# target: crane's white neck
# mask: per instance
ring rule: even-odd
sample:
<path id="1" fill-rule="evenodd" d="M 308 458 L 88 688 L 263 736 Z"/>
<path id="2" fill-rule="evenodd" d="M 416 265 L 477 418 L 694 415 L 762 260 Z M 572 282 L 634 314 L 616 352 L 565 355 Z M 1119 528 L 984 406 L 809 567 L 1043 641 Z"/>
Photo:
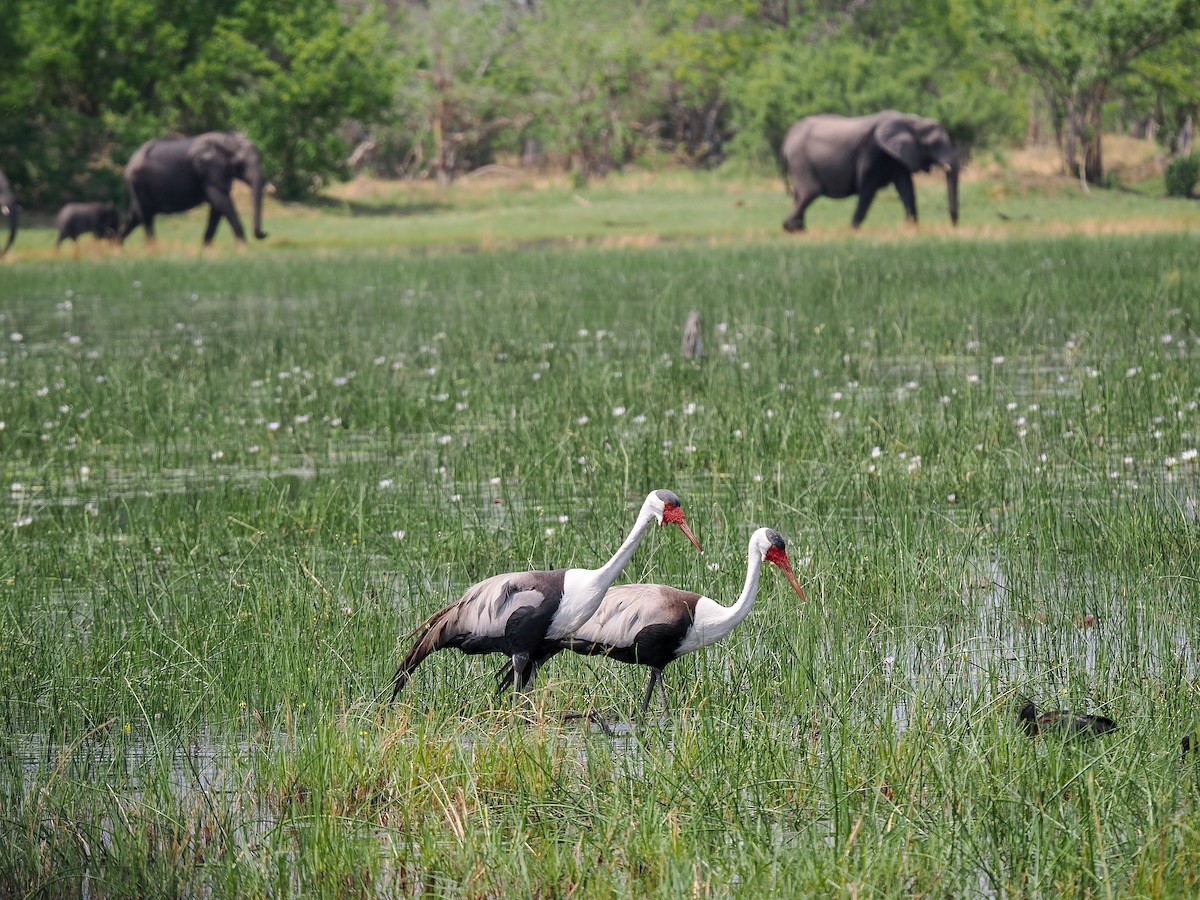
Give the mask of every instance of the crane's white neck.
<path id="1" fill-rule="evenodd" d="M 565 576 L 563 596 L 546 637 L 553 640 L 568 636 L 584 624 L 595 612 L 607 591 L 628 564 L 649 527 L 657 520 L 657 515 L 648 502 L 643 504 L 634 526 L 618 550 L 600 569 L 568 569 Z"/>
<path id="2" fill-rule="evenodd" d="M 764 555 L 752 545 L 748 554 L 746 579 L 740 595 L 732 606 L 726 607 L 707 597 L 702 597 L 698 600 L 692 625 L 676 652 L 677 657 L 702 648 L 721 640 L 733 631 L 750 612 L 756 599 Z"/>

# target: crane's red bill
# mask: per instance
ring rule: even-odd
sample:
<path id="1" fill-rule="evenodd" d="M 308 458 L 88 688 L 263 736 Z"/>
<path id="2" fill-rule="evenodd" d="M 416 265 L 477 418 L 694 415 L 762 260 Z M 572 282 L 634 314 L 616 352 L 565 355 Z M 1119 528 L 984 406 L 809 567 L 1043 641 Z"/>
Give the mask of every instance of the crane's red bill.
<path id="1" fill-rule="evenodd" d="M 775 547 L 771 547 L 765 556 L 765 560 L 774 564 L 781 568 L 789 582 L 795 591 L 802 600 L 806 600 L 806 596 L 797 579 L 793 571 L 788 557 L 786 552 Z"/>
<path id="2" fill-rule="evenodd" d="M 784 568 L 784 572 L 789 582 L 801 600 L 806 600 L 806 596 L 796 577 L 789 566 L 788 568 Z"/>
<path id="3" fill-rule="evenodd" d="M 689 539 L 699 552 L 703 553 L 702 547 L 691 531 L 687 524 L 681 507 L 673 504 L 669 504 L 665 506 L 662 516 L 661 525 L 672 524 L 677 525 Z"/>
<path id="4" fill-rule="evenodd" d="M 691 531 L 687 524 L 681 517 L 679 522 L 677 523 L 680 528 L 699 552 L 703 553 L 702 548 L 698 541 Z"/>

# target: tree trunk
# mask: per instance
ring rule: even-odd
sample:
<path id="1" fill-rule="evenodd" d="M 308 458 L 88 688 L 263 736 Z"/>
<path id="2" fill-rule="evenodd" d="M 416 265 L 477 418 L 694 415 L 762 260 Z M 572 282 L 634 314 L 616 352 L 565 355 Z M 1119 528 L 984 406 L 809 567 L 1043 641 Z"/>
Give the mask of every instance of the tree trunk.
<path id="1" fill-rule="evenodd" d="M 1069 176 L 1075 173 L 1076 148 L 1078 125 L 1074 98 L 1067 98 L 1067 117 L 1065 135 L 1063 144 L 1062 167 L 1063 173 Z"/>
<path id="2" fill-rule="evenodd" d="M 1104 174 L 1103 169 L 1101 141 L 1101 135 L 1097 126 L 1089 135 L 1084 147 L 1084 176 L 1087 181 L 1093 184 L 1102 184 Z"/>
<path id="3" fill-rule="evenodd" d="M 434 162 L 437 178 L 440 184 L 446 185 L 451 181 L 447 168 L 444 127 L 445 104 L 443 98 L 439 95 L 435 103 L 432 125 L 433 139 L 435 151 L 435 158 Z"/>
<path id="4" fill-rule="evenodd" d="M 447 147 L 447 120 L 449 113 L 446 95 L 453 81 L 446 72 L 440 50 L 436 59 L 432 81 L 432 86 L 436 97 L 434 105 L 432 127 L 434 146 L 434 165 L 439 184 L 448 185 L 453 179 L 452 151 Z"/>
<path id="5" fill-rule="evenodd" d="M 1106 93 L 1105 84 L 1097 84 L 1085 97 L 1081 117 L 1085 124 L 1083 154 L 1084 179 L 1093 184 L 1102 184 L 1104 175 L 1101 141 L 1102 108 Z"/>

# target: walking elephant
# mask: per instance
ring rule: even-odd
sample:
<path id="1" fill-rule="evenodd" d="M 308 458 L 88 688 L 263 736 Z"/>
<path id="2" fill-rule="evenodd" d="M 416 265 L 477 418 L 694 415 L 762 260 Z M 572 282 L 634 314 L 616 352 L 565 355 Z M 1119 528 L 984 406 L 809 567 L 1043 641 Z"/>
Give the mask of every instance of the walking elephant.
<path id="1" fill-rule="evenodd" d="M 10 232 L 7 242 L 0 251 L 0 257 L 3 257 L 16 238 L 18 227 L 18 213 L 20 209 L 10 184 L 2 171 L 0 171 L 0 215 L 8 216 L 10 220 Z"/>
<path id="2" fill-rule="evenodd" d="M 935 120 L 889 110 L 868 116 L 853 118 L 836 115 L 818 115 L 801 119 L 789 129 L 782 146 L 782 159 L 796 206 L 783 225 L 788 232 L 804 230 L 804 211 L 819 196 L 842 198 L 857 194 L 858 200 L 852 219 L 853 228 L 861 225 L 878 190 L 894 183 L 909 221 L 917 222 L 917 209 L 912 174 L 938 166 L 946 172 L 950 220 L 956 226 L 958 219 L 958 182 L 960 155 L 943 126 Z"/>
<path id="3" fill-rule="evenodd" d="M 256 239 L 267 238 L 261 227 L 262 201 L 265 182 L 261 169 L 261 156 L 256 146 L 241 133 L 211 132 L 194 137 L 152 140 L 142 145 L 131 158 L 123 173 L 130 195 L 130 216 L 119 234 L 122 243 L 139 224 L 143 226 L 149 239 L 154 239 L 154 220 L 157 214 L 187 211 L 207 201 L 210 208 L 204 239 L 204 245 L 211 244 L 221 218 L 228 220 L 238 241 L 245 241 L 244 230 L 231 197 L 233 179 L 237 178 L 250 186 L 253 192 L 253 228 Z"/>
<path id="4" fill-rule="evenodd" d="M 76 240 L 81 235 L 91 231 L 97 239 L 117 237 L 120 229 L 119 215 L 114 203 L 67 203 L 59 212 L 56 219 L 57 235 L 55 249 L 66 239 Z"/>

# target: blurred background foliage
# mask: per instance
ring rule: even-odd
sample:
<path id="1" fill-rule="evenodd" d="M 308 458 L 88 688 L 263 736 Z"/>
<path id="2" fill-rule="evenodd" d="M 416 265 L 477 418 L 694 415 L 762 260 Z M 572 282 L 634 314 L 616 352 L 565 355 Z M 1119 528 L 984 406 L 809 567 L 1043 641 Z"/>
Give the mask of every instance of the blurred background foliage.
<path id="1" fill-rule="evenodd" d="M 68 199 L 122 198 L 121 168 L 141 142 L 165 134 L 240 129 L 261 147 L 268 175 L 281 199 L 305 199 L 356 169 L 387 177 L 452 179 L 489 164 L 544 166 L 571 172 L 580 184 L 627 165 L 741 166 L 763 172 L 774 169 L 781 137 L 795 119 L 818 111 L 861 115 L 889 107 L 939 118 L 969 150 L 1043 140 L 1058 145 L 1062 171 L 1104 184 L 1101 134 L 1121 131 L 1159 140 L 1166 154 L 1186 153 L 1200 104 L 1200 0 L 656 0 L 613 0 L 597 5 L 568 0 L 213 0 L 199 5 L 159 0 L 0 0 L 0 162 L 25 206 L 51 208 Z"/>

